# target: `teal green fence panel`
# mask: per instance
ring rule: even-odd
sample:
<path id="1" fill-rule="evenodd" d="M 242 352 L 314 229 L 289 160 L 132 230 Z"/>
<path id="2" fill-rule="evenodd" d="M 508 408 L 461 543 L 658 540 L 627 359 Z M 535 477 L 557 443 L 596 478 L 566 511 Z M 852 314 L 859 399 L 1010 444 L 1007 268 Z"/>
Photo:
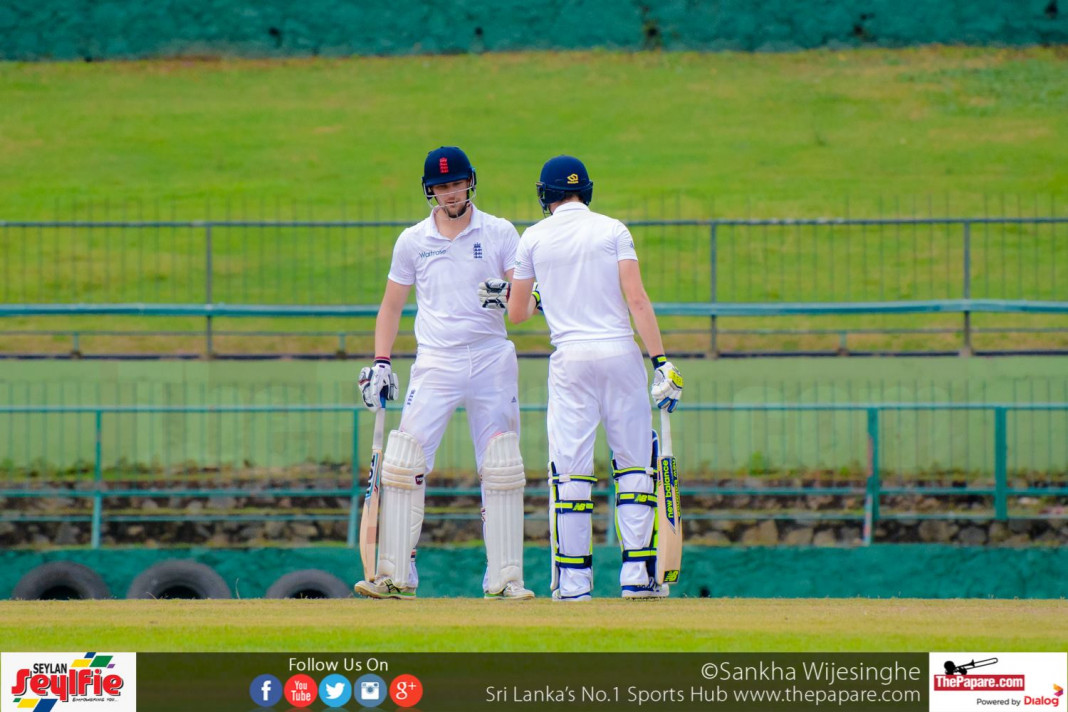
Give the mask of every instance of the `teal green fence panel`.
<path id="1" fill-rule="evenodd" d="M 659 2 L 597 0 L 538 8 L 515 0 L 469 0 L 462 5 L 462 23 L 442 22 L 439 2 L 378 3 L 313 0 L 296 4 L 279 0 L 213 0 L 91 3 L 80 0 L 17 0 L 0 20 L 0 60 L 108 60 L 189 56 L 300 57 L 332 57 L 599 49 L 693 51 L 792 51 L 825 47 L 897 47 L 929 44 L 1018 45 L 1052 45 L 1068 43 L 1068 23 L 1055 2 L 1006 2 L 998 0 L 921 0 L 909 3 L 907 12 L 888 0 L 741 3 Z"/>
<path id="2" fill-rule="evenodd" d="M 833 219 L 765 219 L 629 220 L 641 256 L 645 281 L 656 286 L 657 312 L 664 316 L 708 319 L 708 354 L 720 354 L 720 334 L 759 336 L 791 333 L 839 337 L 839 348 L 849 350 L 848 337 L 882 333 L 960 333 L 960 353 L 974 353 L 973 336 L 983 335 L 978 346 L 1019 350 L 1007 333 L 1062 333 L 1066 328 L 1045 317 L 1068 313 L 1063 282 L 1068 270 L 1068 242 L 1062 238 L 1068 217 L 1027 217 Z M 197 317 L 203 319 L 203 354 L 217 355 L 218 318 L 374 317 L 396 236 L 409 220 L 265 220 L 108 220 L 20 221 L 0 220 L 0 266 L 8 278 L 0 282 L 0 317 L 92 316 L 127 317 Z M 973 324 L 974 314 L 1037 314 L 1029 323 Z M 744 328 L 723 332 L 721 318 L 767 317 L 771 329 Z M 775 317 L 837 317 L 818 328 L 791 329 Z M 80 336 L 101 336 L 108 331 L 66 329 L 61 332 L 37 331 L 9 333 L 70 333 L 72 353 L 81 353 Z M 921 314 L 924 326 L 900 330 L 892 317 Z M 173 337 L 192 337 L 194 331 L 161 332 Z M 345 334 L 340 334 L 338 351 L 345 352 Z M 878 316 L 860 323 L 849 316 Z"/>
<path id="3" fill-rule="evenodd" d="M 708 478 L 780 476 L 795 473 L 819 473 L 826 483 L 851 481 L 870 474 L 874 447 L 878 474 L 888 487 L 921 478 L 942 477 L 971 482 L 990 480 L 998 472 L 1024 477 L 1034 483 L 1051 483 L 1068 471 L 1068 414 L 1061 403 L 1008 404 L 920 403 L 851 404 L 846 402 L 789 404 L 729 402 L 683 404 L 675 426 L 678 458 L 688 471 Z M 0 481 L 91 481 L 97 468 L 107 478 L 116 472 L 144 480 L 184 477 L 216 485 L 235 476 L 266 477 L 282 474 L 303 478 L 330 477 L 350 470 L 354 444 L 370 438 L 370 419 L 362 416 L 362 407 L 347 405 L 283 405 L 266 402 L 262 405 L 172 406 L 0 406 Z M 474 478 L 474 452 L 463 410 L 448 425 L 437 459 L 437 470 Z M 521 408 L 521 445 L 529 473 L 545 473 L 548 455 L 544 405 L 528 404 Z M 596 448 L 597 466 L 607 468 L 609 453 L 602 438 Z M 386 428 L 397 427 L 400 409 L 390 409 Z"/>
<path id="4" fill-rule="evenodd" d="M 273 518 L 281 508 L 292 518 L 321 516 L 347 522 L 347 542 L 354 545 L 361 474 L 367 459 L 359 444 L 369 442 L 370 419 L 360 405 L 234 406 L 227 407 L 0 406 L 0 497 L 89 500 L 93 548 L 100 546 L 104 521 L 188 520 L 191 512 L 107 512 L 107 500 L 124 497 L 198 496 L 216 499 L 244 495 L 264 498 L 264 510 L 241 515 L 198 513 L 193 519 Z M 1063 497 L 1068 495 L 1068 403 L 1004 404 L 891 403 L 869 404 L 697 404 L 682 405 L 676 419 L 676 453 L 681 464 L 683 494 L 766 495 L 849 494 L 858 478 L 866 479 L 866 535 L 885 514 L 880 501 L 887 495 L 920 492 L 930 496 L 962 493 L 993 498 L 993 517 L 1003 520 L 1030 513 L 1013 513 L 1013 497 Z M 529 474 L 538 483 L 546 455 L 543 405 L 525 405 L 522 449 Z M 463 472 L 473 456 L 463 417 L 454 419 L 438 457 L 439 469 Z M 954 469 L 954 442 L 964 439 L 985 455 L 990 471 Z M 328 496 L 348 498 L 349 512 L 318 515 L 300 502 Z M 467 485 L 434 491 L 434 496 L 478 496 L 478 479 L 469 467 Z M 5 514 L 8 521 L 60 521 L 71 514 Z M 746 514 L 691 511 L 692 518 L 731 518 Z M 608 457 L 601 442 L 598 467 L 607 482 Z M 968 425 L 976 414 L 989 420 L 992 429 Z M 390 410 L 386 427 L 396 426 L 400 411 Z M 428 513 L 428 517 L 450 517 L 449 512 Z"/>

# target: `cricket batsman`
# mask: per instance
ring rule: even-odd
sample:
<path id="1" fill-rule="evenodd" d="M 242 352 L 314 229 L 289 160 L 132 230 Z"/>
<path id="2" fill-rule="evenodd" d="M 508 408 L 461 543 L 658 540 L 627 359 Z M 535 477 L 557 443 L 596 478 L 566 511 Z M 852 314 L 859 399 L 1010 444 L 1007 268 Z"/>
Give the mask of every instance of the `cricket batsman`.
<path id="1" fill-rule="evenodd" d="M 357 582 L 355 593 L 372 598 L 414 599 L 418 583 L 415 554 L 423 523 L 426 477 L 433 469 L 435 454 L 451 416 L 459 405 L 466 408 L 481 483 L 487 566 L 482 586 L 487 599 L 529 599 L 535 596 L 523 583 L 523 512 L 525 473 L 519 448 L 518 368 L 514 344 L 508 340 L 501 313 L 483 309 L 475 292 L 487 273 L 510 280 L 519 237 L 512 223 L 478 210 L 473 202 L 477 175 L 466 154 L 458 147 L 440 147 L 427 154 L 421 186 L 432 211 L 426 219 L 403 231 L 397 240 L 375 328 L 375 357 L 373 365 L 361 370 L 359 380 L 364 403 L 373 412 L 398 396 L 398 382 L 390 360 L 403 308 L 413 284 L 416 289 L 417 314 L 415 324 L 417 351 L 398 429 L 389 434 L 383 455 L 377 571 L 374 580 Z"/>
<path id="2" fill-rule="evenodd" d="M 592 585 L 592 499 L 595 434 L 601 422 L 614 455 L 613 472 L 616 488 L 616 521 L 622 547 L 621 594 L 626 599 L 661 598 L 668 596 L 669 586 L 656 584 L 656 548 L 653 540 L 656 504 L 652 463 L 651 414 L 646 395 L 647 375 L 631 324 L 631 317 L 653 363 L 652 399 L 659 408 L 673 411 L 682 393 L 683 377 L 666 358 L 655 313 L 643 285 L 632 236 L 622 222 L 589 210 L 594 185 L 581 161 L 571 156 L 557 156 L 544 164 L 536 190 L 546 218 L 526 230 L 519 245 L 511 286 L 489 279 L 479 289 L 507 293 L 508 318 L 519 324 L 533 315 L 532 293 L 538 294 L 537 304 L 543 309 L 555 351 L 550 357 L 547 424 L 550 453 L 549 478 L 553 600 L 566 601 L 590 600 Z"/>

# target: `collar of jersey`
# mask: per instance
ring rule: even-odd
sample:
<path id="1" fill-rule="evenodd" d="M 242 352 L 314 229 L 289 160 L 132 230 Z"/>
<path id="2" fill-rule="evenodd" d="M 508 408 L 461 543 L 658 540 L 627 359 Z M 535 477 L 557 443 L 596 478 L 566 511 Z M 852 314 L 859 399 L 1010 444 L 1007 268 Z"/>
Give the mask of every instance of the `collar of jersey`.
<path id="1" fill-rule="evenodd" d="M 465 236 L 481 228 L 482 222 L 482 215 L 473 202 L 469 206 L 472 211 L 471 222 L 461 233 L 451 240 L 442 235 L 438 229 L 434 217 L 434 210 L 437 208 L 432 208 L 427 221 L 427 236 L 434 238 L 455 242 Z"/>
<path id="2" fill-rule="evenodd" d="M 581 210 L 588 211 L 591 209 L 586 204 L 579 202 L 569 201 L 558 206 L 554 212 L 554 215 L 563 211 Z"/>

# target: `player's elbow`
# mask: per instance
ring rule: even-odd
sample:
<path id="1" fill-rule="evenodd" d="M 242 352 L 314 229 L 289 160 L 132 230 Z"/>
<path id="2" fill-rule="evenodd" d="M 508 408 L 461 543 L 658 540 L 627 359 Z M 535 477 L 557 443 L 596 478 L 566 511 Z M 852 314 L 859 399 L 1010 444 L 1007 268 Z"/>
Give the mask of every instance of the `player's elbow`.
<path id="1" fill-rule="evenodd" d="M 523 323 L 530 315 L 521 312 L 524 310 L 514 309 L 508 309 L 508 318 L 510 323 L 515 325 Z"/>

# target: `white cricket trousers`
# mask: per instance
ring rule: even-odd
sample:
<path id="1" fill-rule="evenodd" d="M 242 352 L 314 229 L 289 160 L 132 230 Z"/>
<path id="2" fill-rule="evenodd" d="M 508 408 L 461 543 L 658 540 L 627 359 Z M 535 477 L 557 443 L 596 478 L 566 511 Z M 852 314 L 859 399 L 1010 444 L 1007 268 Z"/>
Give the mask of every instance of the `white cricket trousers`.
<path id="1" fill-rule="evenodd" d="M 477 469 L 481 471 L 482 459 L 490 439 L 501 432 L 519 432 L 518 367 L 514 343 L 501 339 L 469 347 L 442 349 L 419 348 L 411 372 L 399 429 L 414 436 L 423 447 L 428 473 L 433 470 L 435 455 L 450 419 L 458 407 L 465 407 L 475 451 Z"/>
<path id="2" fill-rule="evenodd" d="M 494 340 L 473 346 L 445 349 L 419 348 L 410 372 L 410 382 L 406 393 L 399 429 L 414 436 L 423 447 L 427 474 L 433 470 L 436 452 L 449 422 L 458 407 L 465 407 L 475 454 L 477 471 L 481 474 L 482 460 L 489 442 L 496 435 L 506 432 L 519 432 L 518 367 L 514 343 L 504 339 Z M 426 477 L 419 477 L 417 491 L 414 496 L 421 521 L 425 497 Z M 418 573 L 413 549 L 408 583 L 413 588 L 418 585 Z"/>
<path id="3" fill-rule="evenodd" d="M 550 484 L 557 500 L 549 514 L 555 530 L 557 547 L 553 554 L 559 577 L 559 597 L 567 598 L 589 594 L 592 589 L 592 490 L 594 482 L 594 449 L 597 426 L 603 423 L 614 458 L 613 472 L 617 494 L 617 526 L 623 553 L 620 586 L 643 586 L 649 583 L 650 563 L 655 574 L 655 559 L 650 550 L 655 510 L 654 483 L 651 473 L 651 407 L 647 391 L 648 378 L 642 353 L 633 338 L 592 342 L 569 342 L 560 345 L 550 358 L 547 426 L 551 461 Z"/>

